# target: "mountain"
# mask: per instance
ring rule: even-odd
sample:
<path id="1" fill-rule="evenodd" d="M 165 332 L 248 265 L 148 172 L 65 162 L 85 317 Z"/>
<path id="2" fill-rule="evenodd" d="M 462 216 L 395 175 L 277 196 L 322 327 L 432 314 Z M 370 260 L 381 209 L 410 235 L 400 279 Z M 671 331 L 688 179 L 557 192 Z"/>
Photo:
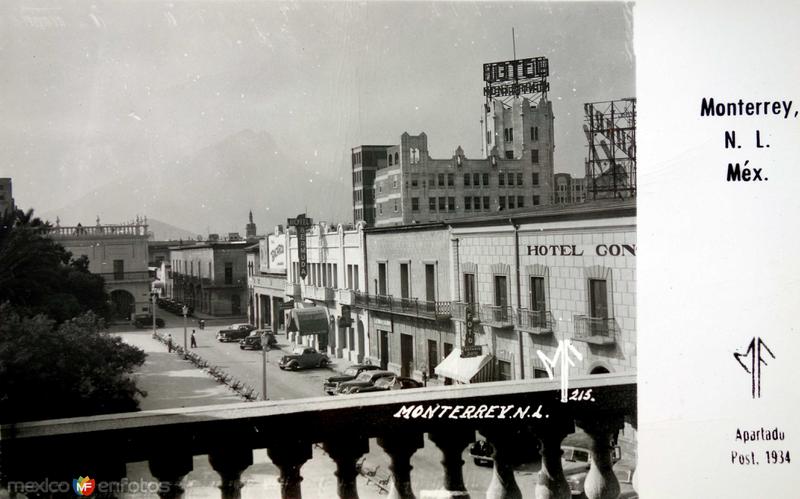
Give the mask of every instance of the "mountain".
<path id="1" fill-rule="evenodd" d="M 152 240 L 159 241 L 166 241 L 187 240 L 196 239 L 199 233 L 189 231 L 161 221 L 151 217 L 147 218 L 148 228 L 148 232 L 153 233 Z"/>
<path id="2" fill-rule="evenodd" d="M 143 215 L 160 220 L 168 219 L 173 226 L 184 227 L 192 234 L 239 232 L 243 236 L 249 213 L 251 209 L 260 234 L 269 232 L 278 224 L 285 224 L 287 218 L 305 212 L 316 221 L 345 221 L 351 218 L 351 186 L 322 173 L 312 173 L 282 152 L 266 131 L 243 130 L 180 160 L 164 164 L 112 181 L 63 207 L 43 214 L 42 218 L 53 220 L 58 216 L 62 225 L 93 223 L 98 215 L 103 223 L 118 223 Z"/>

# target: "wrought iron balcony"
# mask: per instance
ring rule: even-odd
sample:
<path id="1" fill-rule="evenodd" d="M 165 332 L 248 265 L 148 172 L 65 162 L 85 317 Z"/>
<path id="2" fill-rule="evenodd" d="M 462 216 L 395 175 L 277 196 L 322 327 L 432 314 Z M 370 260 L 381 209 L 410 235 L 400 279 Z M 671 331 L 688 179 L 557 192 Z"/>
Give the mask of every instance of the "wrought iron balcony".
<path id="1" fill-rule="evenodd" d="M 601 345 L 609 345 L 615 343 L 619 330 L 618 324 L 614 318 L 598 318 L 582 315 L 578 315 L 574 317 L 575 333 L 574 340 Z"/>
<path id="2" fill-rule="evenodd" d="M 285 292 L 286 296 L 295 297 L 299 298 L 301 295 L 301 286 L 299 283 L 295 283 L 287 282 L 285 286 Z"/>
<path id="3" fill-rule="evenodd" d="M 435 320 L 448 320 L 451 316 L 451 302 L 447 301 L 425 301 L 414 298 L 399 298 L 388 295 L 372 295 L 365 293 L 354 291 L 355 306 L 370 310 L 382 311 L 395 314 L 417 317 Z"/>
<path id="4" fill-rule="evenodd" d="M 307 283 L 303 288 L 303 298 L 318 301 L 327 302 L 331 302 L 335 301 L 335 295 L 336 297 L 335 289 L 330 287 L 309 285 Z"/>
<path id="5" fill-rule="evenodd" d="M 514 325 L 516 329 L 536 334 L 551 334 L 553 331 L 553 321 L 551 312 L 545 311 L 530 310 L 525 308 L 516 308 L 514 316 Z"/>
<path id="6" fill-rule="evenodd" d="M 616 497 L 621 487 L 612 467 L 615 441 L 626 420 L 635 426 L 636 380 L 634 375 L 606 374 L 570 379 L 570 390 L 591 391 L 593 400 L 560 402 L 560 380 L 497 382 L 295 400 L 259 402 L 130 413 L 2 425 L 0 429 L 0 463 L 4 485 L 14 492 L 26 484 L 65 484 L 69 491 L 76 476 L 90 476 L 98 487 L 124 483 L 127 474 L 126 463 L 148 461 L 162 497 L 183 497 L 185 476 L 193 469 L 193 455 L 208 455 L 211 467 L 220 475 L 219 486 L 223 498 L 240 497 L 244 486 L 241 475 L 253 462 L 253 449 L 264 449 L 279 473 L 275 487 L 283 498 L 301 498 L 302 467 L 312 456 L 312 446 L 320 442 L 336 466 L 335 478 L 318 486 L 329 487 L 326 497 L 357 498 L 358 460 L 377 443 L 391 459 L 389 497 L 413 497 L 411 457 L 424 445 L 424 434 L 442 451 L 442 497 L 466 496 L 462 454 L 479 432 L 493 445 L 494 472 L 488 487 L 494 497 L 570 497 L 570 486 L 562 467 L 562 440 L 580 427 L 590 441 L 588 469 L 583 490 L 588 499 Z M 520 490 L 513 469 L 518 463 L 541 460 L 539 480 L 530 489 Z M 434 470 L 415 470 L 428 475 Z"/>
<path id="7" fill-rule="evenodd" d="M 514 316 L 512 308 L 508 306 L 491 305 L 474 303 L 470 305 L 472 309 L 473 321 L 496 328 L 509 328 L 514 326 Z M 461 302 L 453 302 L 454 315 L 452 316 L 457 320 L 464 321 L 466 317 L 466 308 L 468 304 Z"/>

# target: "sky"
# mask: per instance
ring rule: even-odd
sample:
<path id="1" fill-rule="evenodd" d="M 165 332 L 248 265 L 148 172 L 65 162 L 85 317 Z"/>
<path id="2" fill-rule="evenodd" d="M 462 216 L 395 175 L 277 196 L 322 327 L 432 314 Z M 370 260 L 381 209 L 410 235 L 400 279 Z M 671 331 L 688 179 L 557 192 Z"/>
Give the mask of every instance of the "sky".
<path id="1" fill-rule="evenodd" d="M 635 96 L 635 75 L 630 4 L 616 3 L 332 2 L 80 2 L 4 2 L 0 10 L 0 105 L 4 118 L 0 124 L 0 177 L 12 177 L 17 205 L 40 212 L 54 210 L 116 178 L 150 169 L 165 168 L 244 129 L 269 132 L 282 152 L 313 171 L 325 171 L 349 190 L 350 148 L 360 144 L 394 144 L 403 132 L 427 132 L 431 156 L 446 159 L 460 144 L 469 158 L 481 156 L 482 63 L 513 59 L 512 26 L 516 34 L 517 57 L 547 56 L 550 63 L 550 93 L 555 115 L 555 171 L 583 175 L 586 146 L 582 129 L 583 103 Z"/>

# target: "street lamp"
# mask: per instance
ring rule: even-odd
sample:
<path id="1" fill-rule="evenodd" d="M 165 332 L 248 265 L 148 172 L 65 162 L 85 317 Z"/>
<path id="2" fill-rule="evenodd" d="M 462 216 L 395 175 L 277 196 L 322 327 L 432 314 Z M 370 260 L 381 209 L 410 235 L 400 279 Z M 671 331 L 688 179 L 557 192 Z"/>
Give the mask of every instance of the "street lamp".
<path id="1" fill-rule="evenodd" d="M 265 330 L 261 336 L 262 360 L 262 400 L 267 400 L 267 358 L 268 336 Z"/>
<path id="2" fill-rule="evenodd" d="M 151 307 L 153 335 L 153 339 L 157 337 L 157 333 L 156 331 L 157 327 L 156 314 L 156 299 L 160 295 L 163 288 L 163 282 L 156 280 L 151 285 L 151 299 L 152 303 Z"/>
<path id="3" fill-rule="evenodd" d="M 184 305 L 182 308 L 183 321 L 183 325 L 184 331 L 183 330 L 184 355 L 186 355 L 187 351 L 187 322 L 188 306 Z"/>

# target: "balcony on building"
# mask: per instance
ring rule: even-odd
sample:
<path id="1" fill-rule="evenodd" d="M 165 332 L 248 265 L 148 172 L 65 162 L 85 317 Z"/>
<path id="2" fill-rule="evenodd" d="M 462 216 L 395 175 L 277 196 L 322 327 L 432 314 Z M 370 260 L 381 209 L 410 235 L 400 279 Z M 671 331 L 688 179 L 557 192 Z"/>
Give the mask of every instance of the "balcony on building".
<path id="1" fill-rule="evenodd" d="M 451 302 L 447 301 L 430 301 L 420 300 L 416 298 L 400 298 L 389 295 L 372 295 L 367 293 L 355 291 L 354 293 L 355 301 L 354 306 L 369 310 L 386 312 L 392 314 L 436 320 L 449 320 L 451 317 Z"/>
<path id="2" fill-rule="evenodd" d="M 95 274 L 102 276 L 107 283 L 132 282 L 150 282 L 153 278 L 148 270 L 143 271 L 135 271 L 107 272 Z"/>
<path id="3" fill-rule="evenodd" d="M 80 224 L 73 226 L 62 226 L 59 224 L 48 229 L 48 235 L 53 238 L 60 239 L 87 238 L 87 239 L 96 238 L 135 237 L 142 237 L 146 239 L 148 226 L 145 221 L 140 223 L 120 224 L 91 225 L 83 226 Z"/>
<path id="4" fill-rule="evenodd" d="M 300 300 L 301 292 L 301 286 L 299 283 L 295 283 L 287 282 L 285 286 L 285 295 L 289 297 L 294 297 Z"/>
<path id="5" fill-rule="evenodd" d="M 336 296 L 335 289 L 327 286 L 318 286 L 306 284 L 303 287 L 302 295 L 304 299 L 308 299 L 321 302 L 333 302 Z"/>
<path id="6" fill-rule="evenodd" d="M 346 305 L 351 306 L 355 305 L 355 301 L 356 299 L 355 295 L 356 291 L 349 289 L 337 289 L 337 300 L 340 305 Z"/>
<path id="7" fill-rule="evenodd" d="M 611 345 L 616 343 L 619 329 L 616 319 L 612 318 L 600 318 L 583 315 L 576 315 L 573 320 L 575 329 L 573 340 L 599 345 Z"/>
<path id="8" fill-rule="evenodd" d="M 551 312 L 543 310 L 532 310 L 525 308 L 517 308 L 514 312 L 514 325 L 515 329 L 537 335 L 545 335 L 553 333 L 553 321 Z"/>
<path id="9" fill-rule="evenodd" d="M 460 321 L 465 321 L 467 308 L 469 306 L 472 311 L 472 321 L 478 323 L 497 328 L 510 328 L 514 326 L 514 316 L 512 307 L 508 306 L 481 304 L 475 303 L 469 304 L 462 302 L 452 302 L 453 314 L 453 318 Z"/>
<path id="10" fill-rule="evenodd" d="M 326 497 L 358 498 L 359 460 L 372 448 L 379 448 L 389 456 L 391 480 L 387 485 L 389 497 L 415 497 L 411 475 L 440 473 L 442 486 L 435 497 L 466 497 L 463 452 L 477 438 L 485 438 L 494 447 L 494 470 L 489 487 L 492 497 L 570 497 L 570 486 L 562 467 L 562 441 L 575 433 L 589 439 L 590 467 L 584 485 L 584 497 L 591 499 L 618 497 L 620 485 L 612 465 L 618 439 L 626 423 L 636 426 L 636 376 L 615 373 L 571 378 L 569 388 L 593 393 L 593 400 L 560 402 L 560 380 L 526 380 L 445 386 L 345 396 L 243 403 L 0 425 L 0 464 L 5 485 L 31 483 L 71 483 L 78 472 L 104 484 L 125 483 L 128 463 L 146 462 L 160 489 L 159 497 L 193 497 L 192 483 L 183 479 L 194 469 L 193 456 L 208 456 L 209 464 L 219 475 L 218 485 L 222 499 L 239 497 L 251 487 L 270 488 L 270 484 L 243 482 L 241 474 L 253 464 L 254 452 L 265 452 L 278 471 L 273 496 L 300 498 L 304 488 L 328 487 Z M 425 435 L 442 452 L 441 469 L 412 469 L 412 456 L 425 445 Z M 303 482 L 303 467 L 308 460 L 332 459 L 337 467 L 328 481 Z M 515 479 L 514 466 L 528 462 L 541 463 L 540 476 L 531 490 L 521 490 Z M 312 457 L 312 446 L 321 444 L 326 453 Z M 509 407 L 509 411 L 499 418 L 500 409 Z M 469 417 L 478 410 L 483 417 Z"/>

